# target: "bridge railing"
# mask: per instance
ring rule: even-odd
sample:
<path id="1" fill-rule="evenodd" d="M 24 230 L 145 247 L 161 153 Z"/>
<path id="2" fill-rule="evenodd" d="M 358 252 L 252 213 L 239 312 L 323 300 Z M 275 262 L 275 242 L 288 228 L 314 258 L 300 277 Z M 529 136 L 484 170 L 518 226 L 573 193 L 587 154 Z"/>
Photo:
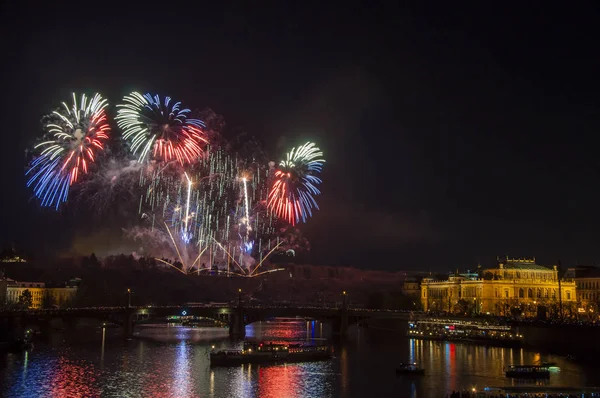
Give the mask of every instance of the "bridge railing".
<path id="1" fill-rule="evenodd" d="M 78 307 L 42 309 L 0 309 L 0 313 L 10 313 L 17 314 L 21 313 L 34 314 L 46 314 L 72 312 L 119 312 L 128 309 L 133 311 L 138 310 L 166 309 L 187 310 L 196 308 L 201 309 L 232 309 L 236 306 L 229 306 L 217 307 L 209 305 L 171 305 L 169 306 L 133 306 L 129 307 L 121 306 Z M 272 309 L 306 310 L 327 311 L 336 311 L 340 309 L 339 307 L 307 306 L 265 305 L 246 306 L 243 308 L 259 310 L 263 309 L 267 310 Z M 401 313 L 418 312 L 407 310 L 375 309 L 364 308 L 348 308 L 349 312 L 363 312 L 382 313 Z"/>

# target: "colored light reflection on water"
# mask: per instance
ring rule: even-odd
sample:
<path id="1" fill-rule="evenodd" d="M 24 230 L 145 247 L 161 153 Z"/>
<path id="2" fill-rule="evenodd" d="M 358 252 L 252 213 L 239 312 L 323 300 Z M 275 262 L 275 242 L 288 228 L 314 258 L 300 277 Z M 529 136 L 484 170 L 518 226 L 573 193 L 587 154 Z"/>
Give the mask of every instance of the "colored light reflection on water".
<path id="1" fill-rule="evenodd" d="M 31 353 L 0 355 L 0 397 L 93 397 L 97 396 L 160 397 L 355 397 L 374 396 L 441 397 L 456 389 L 476 387 L 513 385 L 513 381 L 504 377 L 503 369 L 510 363 L 531 363 L 535 360 L 558 362 L 561 372 L 553 373 L 548 383 L 553 386 L 595 386 L 598 369 L 585 368 L 564 358 L 526 350 L 407 339 L 404 334 L 353 328 L 347 342 L 336 346 L 333 360 L 307 363 L 268 365 L 243 365 L 227 368 L 211 368 L 208 357 L 213 345 L 217 349 L 239 347 L 228 340 L 227 329 L 213 329 L 155 326 L 141 329 L 140 339 L 124 342 L 117 329 L 95 329 L 64 333 L 54 332 L 48 343 L 39 343 Z M 286 319 L 249 325 L 246 330 L 249 339 L 283 341 L 327 338 L 331 336 L 331 325 L 304 320 Z M 398 364 L 409 360 L 426 368 L 426 374 L 418 378 L 397 377 L 395 371 Z"/>
<path id="2" fill-rule="evenodd" d="M 21 374 L 15 372 L 15 379 L 11 380 L 13 389 L 5 392 L 0 389 L 0 395 L 4 396 L 27 397 L 86 397 L 97 396 L 101 395 L 96 386 L 98 372 L 93 363 L 82 359 L 77 359 L 66 355 L 38 360 L 35 352 L 29 353 L 25 352 L 21 354 L 13 354 L 8 357 L 14 363 L 7 363 L 7 369 L 15 369 L 22 368 Z"/>

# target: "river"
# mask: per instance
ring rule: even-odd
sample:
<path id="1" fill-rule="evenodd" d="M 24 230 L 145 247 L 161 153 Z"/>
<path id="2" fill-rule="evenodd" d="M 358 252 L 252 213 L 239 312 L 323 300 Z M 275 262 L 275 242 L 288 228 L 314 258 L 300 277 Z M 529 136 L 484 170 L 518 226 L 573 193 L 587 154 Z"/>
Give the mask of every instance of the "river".
<path id="1" fill-rule="evenodd" d="M 515 385 L 503 376 L 503 368 L 514 363 L 557 362 L 561 372 L 553 373 L 547 385 L 580 387 L 600 385 L 600 369 L 580 365 L 563 357 L 520 349 L 500 348 L 409 339 L 399 330 L 351 328 L 347 343 L 335 344 L 335 357 L 329 361 L 281 365 L 247 365 L 229 368 L 210 368 L 208 354 L 214 345 L 216 349 L 233 347 L 227 338 L 227 329 L 213 328 L 187 328 L 164 325 L 151 325 L 138 328 L 138 338 L 124 342 L 117 329 L 81 328 L 68 331 L 54 331 L 37 342 L 33 351 L 19 354 L 4 354 L 0 356 L 0 395 L 4 397 L 343 397 L 442 397 L 453 390 Z M 292 319 L 252 324 L 247 327 L 247 338 L 261 340 L 290 339 L 303 340 L 331 338 L 329 324 Z M 396 377 L 395 368 L 402 361 L 417 361 L 426 368 L 425 376 L 417 377 Z"/>

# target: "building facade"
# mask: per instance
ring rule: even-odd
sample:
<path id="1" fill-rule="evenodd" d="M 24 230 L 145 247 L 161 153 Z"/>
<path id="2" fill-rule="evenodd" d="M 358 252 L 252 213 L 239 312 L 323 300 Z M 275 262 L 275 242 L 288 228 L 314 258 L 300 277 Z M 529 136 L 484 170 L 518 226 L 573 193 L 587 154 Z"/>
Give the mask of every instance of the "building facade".
<path id="1" fill-rule="evenodd" d="M 30 308 L 35 309 L 39 309 L 44 307 L 63 306 L 69 305 L 75 298 L 77 291 L 77 285 L 70 283 L 65 284 L 65 286 L 57 287 L 47 287 L 44 282 L 20 282 L 7 278 L 4 284 L 0 284 L 0 287 L 5 286 L 4 300 L 1 302 L 10 305 L 15 305 L 19 303 L 21 297 L 26 290 L 31 293 L 32 302 Z"/>
<path id="2" fill-rule="evenodd" d="M 45 285 L 43 282 L 19 282 L 9 279 L 8 282 L 6 296 L 6 301 L 8 305 L 19 303 L 20 298 L 26 290 L 31 293 L 32 303 L 31 308 L 37 309 L 42 307 L 44 301 Z"/>
<path id="3" fill-rule="evenodd" d="M 600 302 L 600 267 L 592 266 L 576 266 L 568 269 L 564 277 L 572 279 L 576 282 L 577 294 L 578 313 L 587 313 L 591 314 L 598 313 Z"/>
<path id="4" fill-rule="evenodd" d="M 52 287 L 46 289 L 47 299 L 47 304 L 50 306 L 60 307 L 69 306 L 75 299 L 77 292 L 77 286 L 68 286 L 66 287 Z"/>
<path id="5" fill-rule="evenodd" d="M 7 299 L 6 294 L 7 296 L 7 292 L 8 282 L 5 278 L 0 278 L 0 307 L 1 307 L 6 303 Z"/>
<path id="6" fill-rule="evenodd" d="M 497 267 L 483 270 L 477 274 L 456 274 L 443 281 L 438 281 L 427 278 L 421 282 L 421 298 L 424 310 L 429 311 L 470 314 L 489 314 L 499 316 L 523 316 L 528 317 L 551 313 L 557 313 L 560 307 L 572 311 L 571 307 L 577 302 L 575 281 L 559 280 L 557 267 L 549 268 L 535 264 L 535 258 L 499 259 Z"/>
<path id="7" fill-rule="evenodd" d="M 417 297 L 420 296 L 420 283 L 418 278 L 411 277 L 404 279 L 402 286 L 402 291 L 404 294 Z"/>

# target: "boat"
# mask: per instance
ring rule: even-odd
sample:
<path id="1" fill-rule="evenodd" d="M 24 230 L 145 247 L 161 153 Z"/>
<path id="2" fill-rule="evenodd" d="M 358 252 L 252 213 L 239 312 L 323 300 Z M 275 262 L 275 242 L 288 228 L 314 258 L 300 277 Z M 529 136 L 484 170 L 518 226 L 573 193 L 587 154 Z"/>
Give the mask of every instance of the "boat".
<path id="1" fill-rule="evenodd" d="M 210 362 L 211 366 L 228 366 L 249 363 L 268 363 L 291 362 L 302 362 L 323 360 L 331 358 L 332 354 L 331 346 L 322 345 L 287 344 L 283 343 L 262 342 L 254 343 L 245 341 L 242 350 L 223 350 L 210 353 Z"/>
<path id="2" fill-rule="evenodd" d="M 401 363 L 399 367 L 397 368 L 396 369 L 396 374 L 413 374 L 415 375 L 424 374 L 424 368 L 422 368 L 418 367 L 416 363 L 408 364 Z"/>
<path id="3" fill-rule="evenodd" d="M 409 338 L 472 343 L 507 346 L 512 347 L 521 345 L 523 340 L 523 335 L 518 333 L 517 329 L 510 326 L 490 324 L 486 322 L 478 321 L 447 319 L 443 318 L 429 318 L 417 320 L 409 320 L 407 335 Z"/>
<path id="4" fill-rule="evenodd" d="M 507 369 L 505 373 L 506 377 L 513 378 L 541 379 L 548 378 L 550 377 L 550 371 L 547 366 L 537 365 L 510 365 Z"/>
<path id="5" fill-rule="evenodd" d="M 550 372 L 556 372 L 560 371 L 560 366 L 555 362 L 541 362 L 540 365 L 544 367 L 547 367 Z"/>

